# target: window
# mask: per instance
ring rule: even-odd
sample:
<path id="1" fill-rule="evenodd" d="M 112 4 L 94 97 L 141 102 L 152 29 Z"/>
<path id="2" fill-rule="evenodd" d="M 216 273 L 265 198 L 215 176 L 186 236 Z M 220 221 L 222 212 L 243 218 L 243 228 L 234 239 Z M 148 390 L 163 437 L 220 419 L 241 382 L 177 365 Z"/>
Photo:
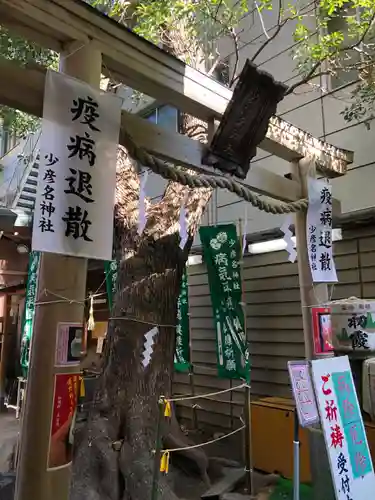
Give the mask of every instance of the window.
<path id="1" fill-rule="evenodd" d="M 178 132 L 179 126 L 179 113 L 177 109 L 169 105 L 163 105 L 153 109 L 144 115 L 145 119 L 162 127 L 167 129 L 172 132 Z M 149 179 L 146 184 L 146 194 L 152 203 L 156 203 L 161 199 L 166 186 L 167 182 L 159 176 L 154 176 L 151 182 Z M 147 168 L 141 167 L 141 172 Z"/>
<path id="2" fill-rule="evenodd" d="M 173 107 L 168 105 L 164 105 L 154 109 L 145 116 L 146 119 L 165 128 L 174 132 L 178 132 L 178 110 Z"/>
<path id="3" fill-rule="evenodd" d="M 347 57 L 343 57 L 342 60 L 343 67 L 337 70 L 336 74 L 331 76 L 331 89 L 333 90 L 346 84 L 356 81 L 358 77 L 358 72 L 354 69 L 345 69 L 345 67 L 351 66 L 359 62 L 361 57 L 359 52 L 351 50 Z M 348 35 L 348 27 L 346 17 L 355 15 L 360 19 L 360 11 L 361 10 L 343 6 L 340 10 L 339 14 L 328 21 L 328 32 L 333 33 L 339 31 L 344 34 L 344 46 L 349 46 L 354 42 Z"/>

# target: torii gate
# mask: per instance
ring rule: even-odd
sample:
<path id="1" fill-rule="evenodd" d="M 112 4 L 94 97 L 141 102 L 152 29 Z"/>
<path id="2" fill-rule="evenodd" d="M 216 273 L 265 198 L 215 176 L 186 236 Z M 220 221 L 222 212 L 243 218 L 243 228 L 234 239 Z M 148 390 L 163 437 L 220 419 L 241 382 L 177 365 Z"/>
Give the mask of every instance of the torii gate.
<path id="1" fill-rule="evenodd" d="M 71 54 L 64 69 L 72 75 L 94 85 L 98 84 L 101 72 L 133 88 L 185 112 L 209 122 L 220 119 L 232 95 L 230 90 L 139 37 L 89 6 L 80 0 L 0 0 L 0 22 L 13 33 L 60 53 Z M 52 483 L 55 497 L 59 500 L 66 500 L 69 473 L 66 469 L 47 473 L 46 468 L 49 437 L 49 425 L 53 393 L 53 364 L 54 340 L 44 339 L 43 352 L 35 356 L 29 383 L 23 430 L 17 493 L 17 500 L 31 498 L 46 499 L 42 484 Z M 258 147 L 291 163 L 295 180 L 290 180 L 261 168 L 252 168 L 246 185 L 254 191 L 282 201 L 294 201 L 306 196 L 306 165 L 314 160 L 317 169 L 331 178 L 344 175 L 353 159 L 353 153 L 338 148 L 316 138 L 279 118 L 272 117 L 266 137 Z M 211 173 L 207 166 L 202 165 L 203 146 L 198 142 L 163 129 L 124 111 L 122 118 L 137 144 L 156 156 L 200 172 Z M 42 116 L 45 69 L 37 67 L 23 68 L 0 58 L 0 103 L 38 116 Z M 312 287 L 305 237 L 306 213 L 297 213 L 296 226 L 299 255 L 298 265 L 302 305 L 311 305 Z M 62 277 L 72 274 L 80 277 L 72 284 L 67 281 L 68 296 L 78 298 L 85 286 L 86 268 L 81 259 L 71 259 L 68 269 L 64 267 Z M 55 330 L 57 321 L 61 321 L 68 316 L 70 321 L 81 320 L 83 307 L 77 304 L 64 309 L 54 316 L 41 313 L 44 324 L 51 332 Z M 302 307 L 306 357 L 311 358 L 311 326 L 308 308 Z M 46 275 L 60 265 L 62 257 L 50 256 L 45 263 L 43 285 L 52 291 L 54 285 Z M 320 293 L 321 300 L 328 299 L 324 284 Z M 38 331 L 33 341 L 38 344 Z M 41 388 L 37 383 L 44 381 Z"/>

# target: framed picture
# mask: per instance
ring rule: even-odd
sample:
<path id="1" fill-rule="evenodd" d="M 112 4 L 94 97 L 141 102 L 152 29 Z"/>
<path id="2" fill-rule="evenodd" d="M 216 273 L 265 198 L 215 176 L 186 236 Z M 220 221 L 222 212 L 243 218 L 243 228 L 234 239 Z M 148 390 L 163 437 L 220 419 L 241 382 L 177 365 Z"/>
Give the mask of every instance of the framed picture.
<path id="1" fill-rule="evenodd" d="M 313 307 L 312 310 L 312 322 L 313 326 L 314 348 L 316 355 L 321 354 L 328 353 L 333 351 L 332 335 L 331 318 L 331 313 L 330 308 L 320 307 Z"/>
<path id="2" fill-rule="evenodd" d="M 58 323 L 57 330 L 57 335 L 55 359 L 55 366 L 68 365 L 72 365 L 76 364 L 79 365 L 82 355 L 82 347 L 84 327 L 82 323 Z"/>

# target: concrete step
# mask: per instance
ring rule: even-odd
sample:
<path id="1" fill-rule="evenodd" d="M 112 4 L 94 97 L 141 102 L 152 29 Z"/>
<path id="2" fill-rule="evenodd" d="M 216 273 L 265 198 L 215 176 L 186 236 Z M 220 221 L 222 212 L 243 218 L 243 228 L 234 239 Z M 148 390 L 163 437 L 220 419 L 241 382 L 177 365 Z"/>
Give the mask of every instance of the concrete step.
<path id="1" fill-rule="evenodd" d="M 32 196 L 25 193 L 24 190 L 23 190 L 20 196 L 20 200 L 33 202 L 34 204 L 35 200 L 35 196 Z"/>
<path id="2" fill-rule="evenodd" d="M 20 208 L 28 212 L 33 211 L 34 209 L 34 202 L 19 201 L 17 204 L 17 208 Z"/>
<path id="3" fill-rule="evenodd" d="M 23 192 L 33 194 L 35 195 L 37 191 L 36 187 L 32 187 L 28 185 L 28 183 L 27 182 L 23 189 Z"/>
<path id="4" fill-rule="evenodd" d="M 223 477 L 217 482 L 212 485 L 209 490 L 204 493 L 201 497 L 202 499 L 219 500 L 221 499 L 223 494 L 234 490 L 236 486 L 240 481 L 244 479 L 246 473 L 244 468 L 223 468 Z"/>

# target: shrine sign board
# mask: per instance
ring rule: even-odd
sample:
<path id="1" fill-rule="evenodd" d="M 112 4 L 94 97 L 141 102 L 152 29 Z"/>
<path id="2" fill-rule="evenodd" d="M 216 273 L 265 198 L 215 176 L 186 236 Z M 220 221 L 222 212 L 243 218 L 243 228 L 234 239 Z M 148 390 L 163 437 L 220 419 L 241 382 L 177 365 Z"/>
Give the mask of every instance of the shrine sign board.
<path id="1" fill-rule="evenodd" d="M 73 454 L 73 436 L 78 400 L 80 381 L 80 374 L 76 373 L 72 374 L 58 373 L 55 377 L 52 417 L 51 423 L 48 462 L 48 469 L 61 468 L 65 467 L 71 463 Z"/>
<path id="2" fill-rule="evenodd" d="M 324 181 L 315 179 L 309 177 L 307 181 L 309 204 L 307 214 L 306 227 L 306 231 L 308 254 L 312 278 L 313 282 L 333 283 L 338 281 L 333 255 L 332 240 L 332 186 Z"/>
<path id="3" fill-rule="evenodd" d="M 372 498 L 375 490 L 375 477 L 364 425 L 353 379 L 348 357 L 343 356 L 312 361 L 312 374 L 326 447 L 329 459 L 333 483 L 337 500 L 362 500 L 368 498 Z"/>
<path id="4" fill-rule="evenodd" d="M 82 82 L 61 73 L 48 70 L 46 78 L 40 153 L 39 175 L 34 216 L 32 243 L 33 250 L 104 260 L 112 260 L 113 218 L 116 178 L 117 147 L 119 134 L 122 100 L 113 94 L 99 91 Z"/>

